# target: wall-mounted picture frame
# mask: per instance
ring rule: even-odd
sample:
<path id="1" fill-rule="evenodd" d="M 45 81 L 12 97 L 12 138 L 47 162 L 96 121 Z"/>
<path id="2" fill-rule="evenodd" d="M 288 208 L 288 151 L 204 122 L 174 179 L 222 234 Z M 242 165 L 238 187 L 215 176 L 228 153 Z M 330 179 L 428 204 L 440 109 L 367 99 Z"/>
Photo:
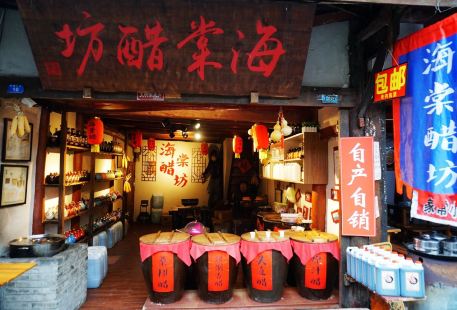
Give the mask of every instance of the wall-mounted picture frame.
<path id="1" fill-rule="evenodd" d="M 20 138 L 15 134 L 11 134 L 11 129 L 12 119 L 4 118 L 4 124 L 2 150 L 2 162 L 27 162 L 31 161 L 32 148 L 33 130 L 33 126 L 30 122 L 30 133 L 26 133 Z"/>
<path id="2" fill-rule="evenodd" d="M 14 165 L 3 165 L 2 163 L 0 170 L 0 179 L 1 183 L 0 190 L 0 208 L 7 207 L 22 205 L 26 203 L 27 195 L 28 173 L 28 166 Z"/>
<path id="3" fill-rule="evenodd" d="M 332 219 L 334 224 L 340 223 L 340 210 L 338 209 L 331 212 Z"/>

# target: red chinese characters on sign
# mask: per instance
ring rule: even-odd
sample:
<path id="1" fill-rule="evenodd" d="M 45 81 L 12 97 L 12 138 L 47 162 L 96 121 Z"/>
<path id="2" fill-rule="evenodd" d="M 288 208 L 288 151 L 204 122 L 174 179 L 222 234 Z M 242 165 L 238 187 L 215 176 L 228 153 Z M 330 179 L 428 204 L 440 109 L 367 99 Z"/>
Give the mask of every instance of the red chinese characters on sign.
<path id="1" fill-rule="evenodd" d="M 252 288 L 259 290 L 272 290 L 272 250 L 267 250 L 257 255 L 251 263 L 251 272 Z"/>
<path id="2" fill-rule="evenodd" d="M 175 181 L 174 185 L 177 186 L 185 187 L 186 186 L 188 182 L 186 173 L 183 173 L 181 177 L 177 175 L 175 175 Z"/>
<path id="3" fill-rule="evenodd" d="M 321 252 L 313 257 L 306 263 L 304 275 L 304 283 L 305 287 L 312 289 L 326 289 L 327 269 L 327 253 Z"/>
<path id="4" fill-rule="evenodd" d="M 173 160 L 169 162 L 167 163 L 169 164 L 163 163 L 162 163 L 160 167 L 160 171 L 166 174 L 171 175 L 173 176 L 175 171 L 174 166 L 174 162 Z"/>
<path id="5" fill-rule="evenodd" d="M 188 67 L 188 72 L 196 71 L 201 80 L 205 80 L 205 66 L 211 66 L 217 69 L 221 69 L 223 64 L 213 61 L 205 61 L 211 53 L 208 47 L 208 38 L 205 36 L 208 34 L 216 35 L 220 35 L 225 32 L 220 28 L 215 27 L 216 23 L 212 20 L 207 23 L 204 17 L 200 15 L 200 22 L 198 26 L 196 21 L 191 21 L 191 28 L 194 32 L 176 45 L 179 50 L 192 40 L 198 38 L 196 44 L 199 52 L 193 53 L 192 57 L 195 61 L 190 65 Z"/>
<path id="6" fill-rule="evenodd" d="M 277 32 L 277 29 L 273 26 L 263 26 L 261 21 L 257 21 L 256 29 L 258 34 L 262 36 L 253 49 L 248 55 L 248 70 L 255 72 L 263 72 L 264 77 L 269 77 L 275 68 L 280 58 L 285 52 L 282 45 L 281 41 L 275 38 L 272 38 L 273 34 Z M 268 48 L 272 45 L 276 46 L 272 49 Z"/>
<path id="7" fill-rule="evenodd" d="M 341 153 L 340 157 L 341 177 L 342 235 L 357 236 L 376 236 L 375 224 L 376 222 L 375 213 L 374 178 L 373 147 L 373 137 L 350 137 L 350 138 L 340 138 L 340 147 Z"/>
<path id="8" fill-rule="evenodd" d="M 375 75 L 375 79 L 374 96 L 373 101 L 377 102 L 405 96 L 406 91 L 407 63 L 400 65 L 380 72 Z"/>
<path id="9" fill-rule="evenodd" d="M 208 251 L 208 291 L 225 291 L 229 289 L 229 256 L 227 252 L 221 251 Z"/>
<path id="10" fill-rule="evenodd" d="M 117 45 L 116 57 L 119 64 L 142 70 L 146 56 L 147 68 L 151 71 L 161 71 L 164 66 L 164 54 L 160 46 L 170 39 L 163 35 L 164 29 L 158 20 L 153 27 L 146 25 L 141 36 L 141 30 L 137 27 L 130 25 L 117 25 L 120 33 L 120 39 Z M 260 37 L 250 52 L 242 53 L 239 47 L 246 36 L 241 30 L 236 29 L 237 42 L 231 50 L 232 54 L 230 65 L 231 72 L 237 75 L 240 55 L 247 55 L 246 63 L 248 71 L 261 73 L 265 77 L 270 77 L 280 59 L 286 52 L 281 41 L 273 36 L 277 33 L 277 28 L 272 25 L 264 25 L 259 19 L 256 23 L 256 32 Z M 100 22 L 83 27 L 82 23 L 87 24 L 91 21 L 92 17 L 88 12 L 82 11 L 84 19 L 74 32 L 68 24 L 64 24 L 61 30 L 54 34 L 65 43 L 65 48 L 61 51 L 61 55 L 66 58 L 73 57 L 78 37 L 89 37 L 89 42 L 81 63 L 76 72 L 78 76 L 82 76 L 91 57 L 97 64 L 103 56 L 104 46 L 99 34 L 105 29 L 105 25 Z M 189 43 L 194 42 L 198 51 L 192 54 L 193 62 L 186 68 L 189 73 L 196 72 L 201 81 L 205 81 L 205 68 L 210 67 L 222 70 L 223 64 L 214 60 L 209 60 L 212 53 L 208 47 L 210 39 L 209 35 L 215 36 L 224 35 L 224 30 L 217 26 L 214 20 L 206 20 L 204 16 L 200 16 L 200 20 L 191 22 L 191 34 L 177 43 L 177 49 L 181 49 Z M 46 68 L 49 76 L 60 76 L 57 70 L 48 70 L 48 65 Z"/>
<path id="11" fill-rule="evenodd" d="M 103 53 L 103 43 L 99 36 L 100 32 L 106 27 L 101 23 L 98 23 L 82 28 L 81 23 L 76 29 L 76 33 L 78 37 L 84 37 L 89 36 L 89 43 L 82 61 L 79 67 L 76 72 L 79 77 L 84 73 L 90 56 L 92 57 L 96 63 L 99 62 L 102 57 Z M 76 42 L 76 38 L 74 33 L 68 24 L 64 24 L 62 30 L 54 33 L 57 37 L 65 41 L 65 49 L 61 53 L 64 57 L 69 58 L 73 55 L 75 47 Z M 83 22 L 91 19 L 91 15 L 87 12 L 83 10 L 83 15 L 84 17 Z"/>
<path id="12" fill-rule="evenodd" d="M 177 163 L 178 166 L 181 167 L 188 167 L 189 165 L 189 160 L 190 160 L 188 155 L 183 153 L 182 154 L 178 156 Z"/>
<path id="13" fill-rule="evenodd" d="M 173 144 L 169 142 L 168 141 L 166 145 L 163 145 L 162 143 L 160 155 L 165 156 L 171 156 L 172 159 L 174 157 L 175 149 L 175 144 Z"/>
<path id="14" fill-rule="evenodd" d="M 174 291 L 174 276 L 173 253 L 171 252 L 158 252 L 152 255 L 152 290 L 155 292 L 165 293 Z"/>
<path id="15" fill-rule="evenodd" d="M 137 38 L 138 28 L 131 26 L 125 26 L 119 25 L 119 31 L 123 34 L 117 48 L 117 59 L 119 63 L 123 65 L 125 64 L 141 69 L 143 65 L 143 61 L 146 50 L 150 48 L 149 55 L 147 61 L 147 65 L 150 71 L 158 70 L 162 70 L 163 66 L 163 53 L 159 46 L 169 39 L 161 36 L 163 29 L 160 23 L 156 21 L 155 27 L 150 28 L 149 25 L 145 25 L 144 34 L 146 39 L 146 43 Z"/>

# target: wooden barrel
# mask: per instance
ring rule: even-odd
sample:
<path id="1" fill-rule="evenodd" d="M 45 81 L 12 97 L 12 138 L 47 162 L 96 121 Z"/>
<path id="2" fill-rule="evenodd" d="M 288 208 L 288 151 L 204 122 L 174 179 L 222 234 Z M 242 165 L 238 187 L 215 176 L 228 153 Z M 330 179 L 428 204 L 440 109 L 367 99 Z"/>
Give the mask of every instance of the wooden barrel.
<path id="1" fill-rule="evenodd" d="M 226 252 L 221 250 L 224 246 L 236 244 L 239 244 L 240 237 L 234 234 L 222 233 L 206 233 L 192 237 L 192 242 L 198 245 L 214 248 L 215 249 L 205 253 L 197 259 L 198 285 L 198 294 L 201 299 L 206 302 L 216 304 L 221 304 L 230 300 L 233 295 L 233 290 L 237 275 L 237 264 L 235 259 Z"/>
<path id="2" fill-rule="evenodd" d="M 142 266 L 143 273 L 150 300 L 155 303 L 167 304 L 175 302 L 182 298 L 184 290 L 187 267 L 181 259 L 177 255 L 172 252 L 166 251 L 162 251 L 154 254 L 143 261 Z M 145 235 L 140 238 L 140 243 L 146 244 L 151 246 L 158 245 L 173 244 L 187 241 L 190 237 L 188 233 L 170 232 L 162 232 Z"/>
<path id="3" fill-rule="evenodd" d="M 288 267 L 287 260 L 280 251 L 272 250 L 268 250 L 258 254 L 249 264 L 243 256 L 242 260 L 243 272 L 249 297 L 257 302 L 268 303 L 278 301 L 282 296 L 287 275 L 287 271 Z M 271 232 L 271 236 L 268 240 L 266 236 L 267 231 L 258 231 L 254 239 L 251 239 L 250 233 L 246 233 L 241 236 L 242 239 L 251 242 L 281 242 L 289 239 L 286 237 L 280 237 L 278 232 Z"/>
<path id="4" fill-rule="evenodd" d="M 338 283 L 339 276 L 338 269 L 338 260 L 332 254 L 325 252 L 319 253 L 310 259 L 304 266 L 300 259 L 295 253 L 291 260 L 290 265 L 291 270 L 295 276 L 295 283 L 299 294 L 303 297 L 313 300 L 323 300 L 328 299 L 331 295 L 333 290 Z M 321 243 L 336 242 L 338 238 L 334 235 L 328 233 L 315 231 L 305 231 L 303 232 L 291 232 L 289 236 L 291 240 L 308 244 Z"/>

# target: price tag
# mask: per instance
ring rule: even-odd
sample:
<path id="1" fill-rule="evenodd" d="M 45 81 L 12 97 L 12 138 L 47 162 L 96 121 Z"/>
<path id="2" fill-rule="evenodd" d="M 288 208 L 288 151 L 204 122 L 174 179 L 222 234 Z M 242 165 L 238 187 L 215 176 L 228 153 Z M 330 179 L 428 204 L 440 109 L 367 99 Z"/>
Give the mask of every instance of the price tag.
<path id="1" fill-rule="evenodd" d="M 158 252 L 152 255 L 152 277 L 153 291 L 162 293 L 174 291 L 174 273 L 173 256 L 173 252 Z"/>
<path id="2" fill-rule="evenodd" d="M 255 259 L 251 263 L 251 270 L 252 288 L 259 290 L 266 290 L 264 291 L 272 290 L 272 250 L 267 250 L 257 255 Z"/>
<path id="3" fill-rule="evenodd" d="M 321 252 L 309 260 L 306 265 L 305 270 L 304 281 L 305 287 L 312 289 L 326 289 L 327 261 L 327 255 L 325 252 Z"/>
<path id="4" fill-rule="evenodd" d="M 221 251 L 209 251 L 208 254 L 208 291 L 225 291 L 229 289 L 229 256 L 227 252 Z"/>

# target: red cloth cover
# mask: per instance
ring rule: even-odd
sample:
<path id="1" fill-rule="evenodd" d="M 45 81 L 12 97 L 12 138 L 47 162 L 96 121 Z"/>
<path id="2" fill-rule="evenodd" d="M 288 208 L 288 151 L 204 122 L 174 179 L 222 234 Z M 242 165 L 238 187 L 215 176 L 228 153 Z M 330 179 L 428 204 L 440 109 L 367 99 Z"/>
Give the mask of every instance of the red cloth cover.
<path id="1" fill-rule="evenodd" d="M 235 244 L 229 245 L 206 246 L 197 244 L 192 242 L 190 252 L 190 254 L 195 261 L 202 255 L 207 252 L 212 251 L 222 251 L 226 252 L 232 257 L 236 260 L 237 264 L 240 262 L 241 258 L 240 250 L 240 246 L 239 242 Z"/>
<path id="2" fill-rule="evenodd" d="M 244 240 L 241 240 L 241 252 L 246 259 L 248 264 L 259 254 L 267 250 L 276 250 L 282 253 L 282 254 L 288 261 L 292 258 L 293 254 L 291 246 L 289 240 L 278 242 L 252 242 Z"/>
<path id="3" fill-rule="evenodd" d="M 340 256 L 339 245 L 338 241 L 335 241 L 327 243 L 307 243 L 291 240 L 291 244 L 294 252 L 300 259 L 301 263 L 304 265 L 313 257 L 319 253 L 323 252 L 327 252 L 332 254 L 337 260 L 340 260 Z"/>
<path id="4" fill-rule="evenodd" d="M 190 239 L 182 242 L 171 244 L 152 244 L 154 245 L 140 243 L 140 254 L 142 262 L 150 256 L 158 252 L 165 251 L 173 252 L 175 254 L 188 266 L 192 265 L 191 264 L 191 260 L 189 251 L 190 247 Z"/>

